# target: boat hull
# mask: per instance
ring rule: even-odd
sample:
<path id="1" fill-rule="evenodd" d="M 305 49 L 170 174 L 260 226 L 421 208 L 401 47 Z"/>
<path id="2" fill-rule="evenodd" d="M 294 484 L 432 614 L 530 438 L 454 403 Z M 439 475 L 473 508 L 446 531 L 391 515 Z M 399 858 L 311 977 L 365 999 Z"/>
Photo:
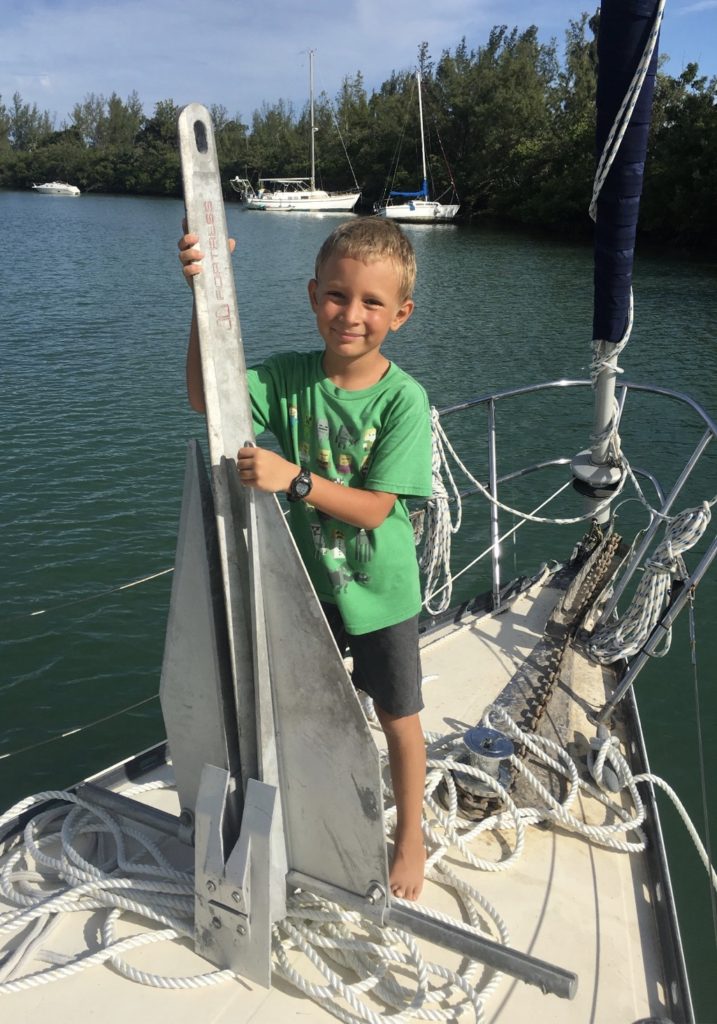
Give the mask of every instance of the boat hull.
<path id="1" fill-rule="evenodd" d="M 39 185 L 33 185 L 32 189 L 40 194 L 69 196 L 74 197 L 80 195 L 80 189 L 76 186 L 70 185 L 66 183 L 58 182 L 52 182 Z"/>
<path id="2" fill-rule="evenodd" d="M 257 210 L 281 212 L 352 212 L 358 201 L 360 193 L 345 193 L 333 195 L 325 192 L 293 193 L 272 194 L 247 198 L 243 200 L 244 207 L 248 210 Z"/>
<path id="3" fill-rule="evenodd" d="M 445 204 L 424 200 L 414 200 L 410 202 L 385 206 L 378 211 L 378 215 L 390 219 L 403 222 L 420 223 L 429 223 L 444 222 L 453 220 L 459 209 L 459 204 Z"/>

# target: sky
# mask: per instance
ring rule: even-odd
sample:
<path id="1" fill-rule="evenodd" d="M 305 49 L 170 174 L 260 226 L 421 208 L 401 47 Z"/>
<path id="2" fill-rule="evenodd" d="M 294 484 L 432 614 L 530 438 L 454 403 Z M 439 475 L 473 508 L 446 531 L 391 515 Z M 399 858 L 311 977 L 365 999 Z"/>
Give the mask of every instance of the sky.
<path id="1" fill-rule="evenodd" d="M 308 99 L 308 50 L 315 50 L 315 88 L 334 98 L 345 76 L 361 71 L 369 93 L 395 71 L 414 69 L 420 43 L 426 41 L 433 59 L 465 38 L 470 50 L 483 45 L 492 26 L 503 23 L 522 30 L 536 23 L 542 42 L 555 37 L 561 48 L 569 21 L 594 5 L 575 0 L 453 0 L 423 4 L 413 0 L 171 0 L 0 0 L 0 100 L 9 106 L 14 93 L 52 115 L 57 127 L 69 120 L 73 107 L 91 94 L 108 98 L 114 91 L 124 100 L 136 90 L 146 114 L 151 115 L 158 100 L 172 100 L 179 106 L 192 101 L 222 106 L 248 123 L 254 110 L 282 99 L 291 102 L 298 114 Z M 670 55 L 667 71 L 676 76 L 689 61 L 697 61 L 703 74 L 717 75 L 717 0 L 668 0 L 659 50 Z"/>

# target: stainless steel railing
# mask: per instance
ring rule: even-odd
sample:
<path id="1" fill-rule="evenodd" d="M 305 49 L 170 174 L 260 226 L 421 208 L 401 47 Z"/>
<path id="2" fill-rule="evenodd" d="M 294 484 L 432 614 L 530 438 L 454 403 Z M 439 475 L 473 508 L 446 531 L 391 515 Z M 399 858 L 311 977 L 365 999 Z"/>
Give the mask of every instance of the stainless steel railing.
<path id="1" fill-rule="evenodd" d="M 506 400 L 556 389 L 591 388 L 591 381 L 566 379 L 513 388 L 463 401 L 440 409 L 439 413 L 442 421 L 454 414 L 485 406 L 487 411 L 488 492 L 497 501 L 500 484 L 553 466 L 570 464 L 572 456 L 554 458 L 527 465 L 502 476 L 498 475 L 498 435 L 496 427 L 496 407 Z M 657 497 L 658 511 L 662 516 L 667 515 L 696 467 L 709 444 L 717 434 L 717 424 L 702 407 L 690 395 L 668 388 L 622 381 L 617 389 L 618 409 L 618 422 L 622 418 L 629 394 L 633 392 L 645 393 L 676 401 L 688 407 L 705 428 L 704 434 L 667 495 L 659 479 L 650 469 L 632 466 L 633 473 L 650 481 Z M 493 500 L 490 505 L 490 546 L 472 561 L 471 566 L 490 553 L 493 609 L 499 608 L 501 584 L 500 540 L 500 508 Z M 640 544 L 632 554 L 613 596 L 603 612 L 603 619 L 611 615 L 654 538 L 661 521 L 660 516 L 653 516 Z M 561 488 L 539 506 L 543 507 L 555 498 L 565 488 Z M 476 493 L 477 488 L 462 491 L 461 497 Z M 525 522 L 522 521 L 504 536 L 512 535 Z"/>

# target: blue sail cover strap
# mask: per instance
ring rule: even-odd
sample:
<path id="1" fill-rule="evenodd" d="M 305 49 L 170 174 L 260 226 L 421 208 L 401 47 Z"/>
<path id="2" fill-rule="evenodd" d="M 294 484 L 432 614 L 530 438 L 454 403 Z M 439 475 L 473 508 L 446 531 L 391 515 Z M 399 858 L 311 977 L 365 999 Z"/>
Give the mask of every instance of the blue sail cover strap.
<path id="1" fill-rule="evenodd" d="M 649 127 L 659 48 L 655 47 L 645 80 L 621 145 L 598 198 L 595 228 L 594 306 L 593 338 L 617 343 L 623 337 L 629 313 L 635 238 L 644 173 Z M 659 6 L 658 0 L 602 0 L 598 39 L 598 67 L 596 149 L 598 159 L 642 55 Z"/>

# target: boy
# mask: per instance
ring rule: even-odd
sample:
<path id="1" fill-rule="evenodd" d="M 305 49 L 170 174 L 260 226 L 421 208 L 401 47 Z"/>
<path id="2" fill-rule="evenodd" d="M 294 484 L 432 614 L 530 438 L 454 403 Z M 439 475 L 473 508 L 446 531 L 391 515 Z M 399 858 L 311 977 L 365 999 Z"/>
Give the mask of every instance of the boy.
<path id="1" fill-rule="evenodd" d="M 268 428 L 278 440 L 282 455 L 260 447 L 244 447 L 236 455 L 241 483 L 265 492 L 285 492 L 289 501 L 291 528 L 340 650 L 348 644 L 354 660 L 353 682 L 371 696 L 386 737 L 397 815 L 390 883 L 393 895 L 415 901 L 422 888 L 425 857 L 421 824 L 425 769 L 425 750 L 419 715 L 422 705 L 417 621 L 421 602 L 413 533 L 404 500 L 405 496 L 428 497 L 431 492 L 431 437 L 429 407 L 424 389 L 383 355 L 382 346 L 389 333 L 399 330 L 412 314 L 416 259 L 409 241 L 394 221 L 359 217 L 337 227 L 320 248 L 308 294 L 324 349 L 309 353 L 280 353 L 247 373 L 257 434 Z M 196 319 L 193 314 L 187 361 L 188 394 L 194 409 L 205 411 Z M 186 280 L 201 271 L 197 236 L 187 234 L 178 242 Z"/>

